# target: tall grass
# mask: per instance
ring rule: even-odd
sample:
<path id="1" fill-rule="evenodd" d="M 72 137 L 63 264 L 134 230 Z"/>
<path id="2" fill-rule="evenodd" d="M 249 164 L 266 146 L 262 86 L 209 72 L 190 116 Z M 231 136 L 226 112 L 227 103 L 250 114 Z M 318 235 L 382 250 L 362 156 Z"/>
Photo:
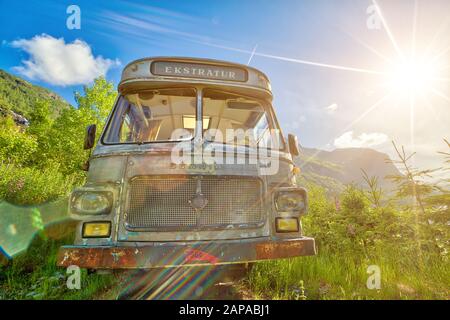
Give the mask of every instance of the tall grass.
<path id="1" fill-rule="evenodd" d="M 324 190 L 310 185 L 310 206 L 309 215 L 303 219 L 305 234 L 315 237 L 319 252 L 317 256 L 258 263 L 249 276 L 249 285 L 257 297 L 271 299 L 297 299 L 305 296 L 309 299 L 450 299 L 450 265 L 448 259 L 448 238 L 442 242 L 442 229 L 449 219 L 436 219 L 442 215 L 442 206 L 437 208 L 431 207 L 426 209 L 425 215 L 415 219 L 414 208 L 401 208 L 395 205 L 375 206 L 369 202 L 364 192 L 353 186 L 348 186 L 341 196 L 339 206 L 326 198 Z M 367 268 L 372 265 L 378 266 L 380 270 L 381 289 L 368 289 L 367 282 L 370 275 Z"/>
<path id="2" fill-rule="evenodd" d="M 303 257 L 285 260 L 262 262 L 257 264 L 249 276 L 249 285 L 257 298 L 276 299 L 298 299 L 302 286 L 307 299 L 431 299 L 450 299 L 449 267 L 438 257 L 427 257 L 425 264 L 419 264 L 416 257 L 403 256 L 390 249 L 381 250 L 377 254 L 370 258 L 357 259 L 348 252 L 335 252 L 322 248 L 317 256 L 311 257 Z M 379 266 L 381 273 L 381 289 L 368 289 L 366 284 L 369 276 L 367 269 L 370 264 Z"/>
<path id="3" fill-rule="evenodd" d="M 110 275 L 104 275 L 90 274 L 85 270 L 81 270 L 81 289 L 69 290 L 66 285 L 67 277 L 65 269 L 56 266 L 56 258 L 58 249 L 61 245 L 73 242 L 73 234 L 64 239 L 58 240 L 37 237 L 26 253 L 16 257 L 7 265 L 0 267 L 0 299 L 35 299 L 39 300 L 48 299 L 92 299 L 104 294 L 114 282 L 114 277 Z"/>
<path id="4" fill-rule="evenodd" d="M 73 235 L 67 237 L 68 231 L 57 225 L 58 230 L 67 236 L 59 241 L 42 233 L 36 233 L 36 237 L 26 252 L 16 256 L 10 261 L 0 267 L 0 299 L 91 299 L 106 290 L 114 281 L 113 277 L 90 274 L 84 269 L 81 274 L 82 283 L 81 290 L 69 290 L 66 285 L 67 276 L 65 270 L 56 266 L 57 251 L 61 245 L 73 243 Z M 60 172 L 58 165 L 49 166 L 42 169 L 34 167 L 28 167 L 0 162 L 0 199 L 16 205 L 36 205 L 46 202 L 54 201 L 63 198 L 73 189 L 75 185 L 79 185 L 84 178 L 82 175 L 75 174 L 67 176 Z"/>

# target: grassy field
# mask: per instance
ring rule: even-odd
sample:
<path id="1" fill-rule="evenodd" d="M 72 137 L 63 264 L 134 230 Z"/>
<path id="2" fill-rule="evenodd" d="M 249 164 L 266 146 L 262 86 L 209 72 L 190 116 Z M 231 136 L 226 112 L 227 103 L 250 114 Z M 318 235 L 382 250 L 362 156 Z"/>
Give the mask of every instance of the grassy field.
<path id="1" fill-rule="evenodd" d="M 302 220 L 306 234 L 315 238 L 318 249 L 318 256 L 257 263 L 248 279 L 248 286 L 255 298 L 276 299 L 450 299 L 450 262 L 448 258 L 449 235 L 448 218 L 450 204 L 447 192 L 440 197 L 439 206 L 429 204 L 423 212 L 418 211 L 414 206 L 407 204 L 400 205 L 393 200 L 376 205 L 371 202 L 367 192 L 349 185 L 339 197 L 339 206 L 327 197 L 323 188 L 309 185 L 310 207 L 309 214 Z M 378 266 L 380 273 L 380 289 L 367 289 L 368 278 L 374 273 L 368 266 Z"/>
<path id="2" fill-rule="evenodd" d="M 267 299 L 309 299 L 313 300 L 334 299 L 389 299 L 450 299 L 450 269 L 448 264 L 443 263 L 440 259 L 426 258 L 421 264 L 416 257 L 399 256 L 396 252 L 382 252 L 377 256 L 361 259 L 356 259 L 347 252 L 331 252 L 325 249 L 316 256 L 258 263 L 250 275 L 248 281 L 250 289 L 256 298 Z M 368 265 L 376 265 L 380 267 L 381 285 L 380 289 L 368 289 L 366 285 L 368 278 L 371 274 L 367 273 Z"/>
<path id="3" fill-rule="evenodd" d="M 417 257 L 398 256 L 395 252 L 383 252 L 377 257 L 357 259 L 345 252 L 335 253 L 321 249 L 317 256 L 257 263 L 249 275 L 239 286 L 246 291 L 250 299 L 303 299 L 316 300 L 339 299 L 450 299 L 449 265 L 430 258 L 419 264 Z M 120 286 L 117 278 L 112 275 L 89 274 L 86 270 L 82 270 L 82 290 L 67 290 L 65 270 L 55 266 L 57 248 L 66 241 L 40 241 L 32 246 L 27 254 L 14 260 L 8 267 L 0 269 L 0 299 L 114 299 L 118 293 L 116 289 Z M 381 272 L 381 288 L 370 290 L 366 285 L 369 275 L 366 268 L 370 265 L 379 265 Z"/>
<path id="4" fill-rule="evenodd" d="M 257 263 L 245 280 L 237 285 L 246 293 L 247 298 L 258 299 L 437 299 L 450 299 L 450 265 L 447 254 L 448 236 L 448 228 L 445 224 L 446 217 L 440 225 L 437 219 L 438 212 L 426 211 L 436 220 L 429 224 L 429 216 L 421 217 L 408 207 L 402 208 L 388 204 L 378 208 L 372 206 L 361 190 L 349 186 L 341 197 L 341 205 L 338 210 L 334 203 L 327 198 L 323 189 L 318 187 L 310 187 L 310 213 L 302 220 L 306 235 L 316 238 L 318 250 L 317 256 Z M 56 268 L 56 254 L 59 246 L 65 243 L 72 243 L 72 236 L 57 241 L 47 236 L 38 235 L 26 253 L 13 259 L 9 264 L 0 268 L 0 299 L 115 299 L 122 284 L 117 276 L 91 274 L 83 269 L 81 290 L 69 290 L 66 286 L 67 276 L 64 269 Z M 376 265 L 380 268 L 380 289 L 369 289 L 366 284 L 370 275 L 367 267 Z"/>
<path id="5" fill-rule="evenodd" d="M 88 274 L 87 270 L 81 270 L 81 290 L 68 290 L 66 283 L 67 276 L 65 269 L 56 267 L 56 255 L 59 247 L 63 244 L 73 242 L 71 236 L 61 240 L 44 240 L 37 237 L 26 253 L 14 258 L 8 265 L 0 267 L 0 299 L 32 299 L 36 300 L 53 299 L 82 299 L 113 298 L 112 296 L 103 296 L 108 291 L 115 280 L 113 276 L 107 275 Z"/>

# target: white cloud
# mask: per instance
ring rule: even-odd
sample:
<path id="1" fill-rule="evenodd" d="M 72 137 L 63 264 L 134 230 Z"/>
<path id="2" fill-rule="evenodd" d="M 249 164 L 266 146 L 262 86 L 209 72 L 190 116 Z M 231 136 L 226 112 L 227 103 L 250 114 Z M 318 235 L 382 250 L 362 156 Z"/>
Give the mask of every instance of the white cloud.
<path id="1" fill-rule="evenodd" d="M 37 35 L 30 39 L 21 39 L 13 41 L 11 45 L 24 51 L 29 55 L 28 60 L 22 60 L 23 65 L 14 67 L 17 72 L 31 79 L 35 79 L 44 81 L 53 85 L 62 86 L 85 84 L 89 83 L 99 76 L 105 75 L 110 68 L 121 64 L 119 60 L 114 60 L 106 59 L 101 56 L 94 56 L 90 47 L 86 42 L 78 39 L 70 43 L 65 43 L 64 38 L 55 38 L 45 34 Z"/>
<path id="2" fill-rule="evenodd" d="M 324 109 L 330 114 L 332 114 L 338 109 L 338 105 L 335 103 L 334 103 L 329 106 Z"/>
<path id="3" fill-rule="evenodd" d="M 339 137 L 334 140 L 334 146 L 337 148 L 357 148 L 370 147 L 382 144 L 388 140 L 388 136 L 386 134 L 374 132 L 375 133 L 363 133 L 357 137 L 353 137 L 353 131 L 348 131 L 343 134 Z"/>

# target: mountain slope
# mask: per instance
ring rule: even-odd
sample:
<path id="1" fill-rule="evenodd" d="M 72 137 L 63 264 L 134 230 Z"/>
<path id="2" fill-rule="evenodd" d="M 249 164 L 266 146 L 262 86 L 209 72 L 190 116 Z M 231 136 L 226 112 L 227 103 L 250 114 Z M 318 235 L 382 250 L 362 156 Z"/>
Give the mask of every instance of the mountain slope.
<path id="1" fill-rule="evenodd" d="M 54 112 L 54 116 L 57 116 L 62 110 L 70 107 L 69 103 L 55 93 L 47 89 L 30 83 L 5 71 L 0 69 L 0 113 L 12 112 L 23 116 L 27 119 L 36 101 L 41 100 L 47 101 L 52 104 L 52 109 Z"/>
<path id="2" fill-rule="evenodd" d="M 369 176 L 378 176 L 379 186 L 388 192 L 393 189 L 394 186 L 391 181 L 384 178 L 389 175 L 396 175 L 400 174 L 397 168 L 392 163 L 386 163 L 386 159 L 390 159 L 388 155 L 372 149 L 364 148 L 359 148 L 337 149 L 329 151 L 307 148 L 302 148 L 302 154 L 296 160 L 297 165 L 301 168 L 306 181 L 310 181 L 323 186 L 330 191 L 338 192 L 342 190 L 346 184 L 354 183 L 365 188 L 366 185 L 363 178 L 361 169 L 365 170 Z"/>

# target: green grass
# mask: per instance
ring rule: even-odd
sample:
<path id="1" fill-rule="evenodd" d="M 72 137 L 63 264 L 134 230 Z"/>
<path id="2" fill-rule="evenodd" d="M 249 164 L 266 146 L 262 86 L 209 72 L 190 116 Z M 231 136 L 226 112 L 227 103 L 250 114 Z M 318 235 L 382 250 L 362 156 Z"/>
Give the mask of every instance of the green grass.
<path id="1" fill-rule="evenodd" d="M 317 256 L 263 262 L 257 263 L 248 277 L 247 282 L 250 290 L 255 298 L 280 299 L 342 299 L 450 299 L 450 277 L 448 264 L 439 257 L 423 255 L 421 260 L 416 256 L 400 255 L 391 248 L 386 248 L 369 257 L 358 257 L 348 252 L 333 252 L 323 248 Z M 7 266 L 0 267 L 0 299 L 115 299 L 114 287 L 118 283 L 114 276 L 90 274 L 84 269 L 81 274 L 81 290 L 69 290 L 66 286 L 67 277 L 65 269 L 56 267 L 56 252 L 63 243 L 71 243 L 72 237 L 61 240 L 44 240 L 37 238 L 26 254 L 16 258 Z M 370 265 L 378 265 L 381 270 L 381 290 L 369 290 L 366 286 L 368 276 L 366 268 Z"/>
<path id="2" fill-rule="evenodd" d="M 66 269 L 57 267 L 56 264 L 56 255 L 59 247 L 64 244 L 72 242 L 72 236 L 62 240 L 54 240 L 50 239 L 44 240 L 38 237 L 25 254 L 14 258 L 8 265 L 0 267 L 0 300 L 5 299 L 34 299 L 38 300 L 51 299 L 85 299 L 108 298 L 107 292 L 114 283 L 116 279 L 111 275 L 88 274 L 87 270 L 81 270 L 81 290 L 69 290 L 66 284 L 67 278 Z"/>
<path id="3" fill-rule="evenodd" d="M 333 252 L 326 249 L 321 250 L 317 256 L 265 262 L 257 264 L 249 276 L 249 286 L 257 298 L 276 299 L 299 299 L 303 295 L 308 299 L 401 299 L 450 299 L 450 273 L 449 265 L 438 256 L 422 256 L 422 263 L 418 257 L 401 255 L 391 249 L 386 248 L 370 258 L 357 258 L 349 252 Z M 376 265 L 380 267 L 381 273 L 381 289 L 369 290 L 366 285 L 369 275 L 366 268 L 370 265 Z"/>

